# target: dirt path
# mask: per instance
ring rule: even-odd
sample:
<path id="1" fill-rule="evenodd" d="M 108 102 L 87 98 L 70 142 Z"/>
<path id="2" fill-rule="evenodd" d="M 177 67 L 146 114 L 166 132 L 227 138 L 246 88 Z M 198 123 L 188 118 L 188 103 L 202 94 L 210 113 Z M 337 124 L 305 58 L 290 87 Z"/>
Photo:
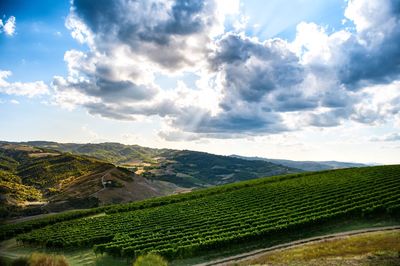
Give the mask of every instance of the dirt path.
<path id="1" fill-rule="evenodd" d="M 102 188 L 99 190 L 95 192 L 88 196 L 90 197 L 96 195 L 100 192 L 106 189 L 107 188 L 105 184 L 104 183 L 104 177 L 110 175 L 110 172 L 116 168 L 114 168 L 107 170 L 101 177 L 101 183 L 103 187 L 104 188 Z"/>
<path id="2" fill-rule="evenodd" d="M 273 251 L 288 249 L 289 248 L 306 244 L 313 242 L 314 243 L 320 242 L 326 240 L 330 240 L 342 238 L 342 237 L 372 232 L 384 231 L 395 230 L 399 230 L 400 226 L 390 226 L 388 227 L 366 228 L 367 229 L 356 230 L 345 232 L 327 235 L 309 238 L 299 240 L 262 249 L 260 249 L 245 253 L 204 263 L 198 264 L 195 266 L 208 266 L 215 265 L 224 266 L 232 264 L 230 263 L 238 262 L 245 259 L 254 259 L 267 253 Z"/>

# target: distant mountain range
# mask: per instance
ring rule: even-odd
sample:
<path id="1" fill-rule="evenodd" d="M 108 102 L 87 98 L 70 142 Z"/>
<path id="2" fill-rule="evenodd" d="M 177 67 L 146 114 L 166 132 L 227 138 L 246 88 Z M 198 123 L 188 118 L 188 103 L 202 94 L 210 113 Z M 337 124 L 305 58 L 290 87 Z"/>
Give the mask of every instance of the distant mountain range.
<path id="1" fill-rule="evenodd" d="M 321 162 L 280 160 L 255 157 L 245 157 L 236 155 L 224 156 L 201 152 L 185 150 L 159 149 L 116 143 L 82 144 L 41 141 L 19 142 L 0 142 L 0 216 L 9 216 L 11 212 L 18 214 L 22 209 L 25 214 L 46 211 L 61 211 L 67 209 L 84 208 L 113 203 L 119 203 L 184 192 L 199 188 L 225 184 L 262 177 L 308 171 L 367 166 L 363 164 L 337 162 L 333 161 Z"/>
<path id="2" fill-rule="evenodd" d="M 249 160 L 258 160 L 270 162 L 276 164 L 283 165 L 288 167 L 300 169 L 306 171 L 318 171 L 334 169 L 348 168 L 359 167 L 365 167 L 370 165 L 359 163 L 346 162 L 332 161 L 297 161 L 281 159 L 273 159 L 258 157 L 248 157 L 236 155 L 231 155 L 232 157 L 237 158 Z"/>

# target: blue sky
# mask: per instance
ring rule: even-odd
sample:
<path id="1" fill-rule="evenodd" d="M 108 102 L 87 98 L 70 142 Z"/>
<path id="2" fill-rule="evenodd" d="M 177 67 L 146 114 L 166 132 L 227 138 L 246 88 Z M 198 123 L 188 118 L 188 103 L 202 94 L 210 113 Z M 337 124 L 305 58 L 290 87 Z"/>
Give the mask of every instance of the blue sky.
<path id="1" fill-rule="evenodd" d="M 400 58 L 397 1 L 337 0 L 262 1 L 258 0 L 226 1 L 135 1 L 45 1 L 7 0 L 0 2 L 0 123 L 5 126 L 0 132 L 0 139 L 12 141 L 37 140 L 51 140 L 63 142 L 94 142 L 113 141 L 155 147 L 201 150 L 221 154 L 234 154 L 303 160 L 333 160 L 386 163 L 399 163 L 400 137 L 400 85 L 398 60 L 386 60 Z"/>

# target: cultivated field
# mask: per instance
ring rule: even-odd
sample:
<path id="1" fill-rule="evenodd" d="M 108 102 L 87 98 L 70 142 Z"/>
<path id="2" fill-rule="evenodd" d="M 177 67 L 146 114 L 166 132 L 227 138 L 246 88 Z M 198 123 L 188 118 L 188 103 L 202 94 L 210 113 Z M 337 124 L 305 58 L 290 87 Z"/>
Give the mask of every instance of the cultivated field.
<path id="1" fill-rule="evenodd" d="M 233 248 L 238 245 L 258 241 L 265 242 L 278 236 L 311 230 L 336 221 L 351 220 L 361 217 L 395 216 L 399 214 L 400 202 L 400 166 L 383 166 L 300 174 L 254 180 L 175 196 L 151 200 L 146 202 L 112 206 L 100 209 L 108 214 L 91 218 L 83 218 L 60 222 L 18 236 L 18 240 L 25 244 L 59 248 L 82 248 L 93 247 L 96 253 L 106 253 L 114 256 L 133 257 L 150 252 L 156 252 L 171 260 L 178 258 L 191 257 L 220 249 Z"/>

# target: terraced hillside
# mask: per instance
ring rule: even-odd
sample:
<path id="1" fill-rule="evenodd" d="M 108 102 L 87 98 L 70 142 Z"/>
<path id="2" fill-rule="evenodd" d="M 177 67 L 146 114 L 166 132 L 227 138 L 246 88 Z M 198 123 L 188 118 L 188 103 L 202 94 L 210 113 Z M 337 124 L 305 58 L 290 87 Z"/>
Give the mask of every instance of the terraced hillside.
<path id="1" fill-rule="evenodd" d="M 260 179 L 208 189 L 182 195 L 151 200 L 144 203 L 135 203 L 102 209 L 107 215 L 88 219 L 84 218 L 61 222 L 17 236 L 18 240 L 24 243 L 58 248 L 77 247 L 93 247 L 97 253 L 106 253 L 116 256 L 135 257 L 143 253 L 156 252 L 170 259 L 181 257 L 189 257 L 212 250 L 217 250 L 256 240 L 268 241 L 272 236 L 283 236 L 291 232 L 304 231 L 341 219 L 351 220 L 361 217 L 389 216 L 398 217 L 400 210 L 400 165 L 395 165 L 308 173 Z"/>

